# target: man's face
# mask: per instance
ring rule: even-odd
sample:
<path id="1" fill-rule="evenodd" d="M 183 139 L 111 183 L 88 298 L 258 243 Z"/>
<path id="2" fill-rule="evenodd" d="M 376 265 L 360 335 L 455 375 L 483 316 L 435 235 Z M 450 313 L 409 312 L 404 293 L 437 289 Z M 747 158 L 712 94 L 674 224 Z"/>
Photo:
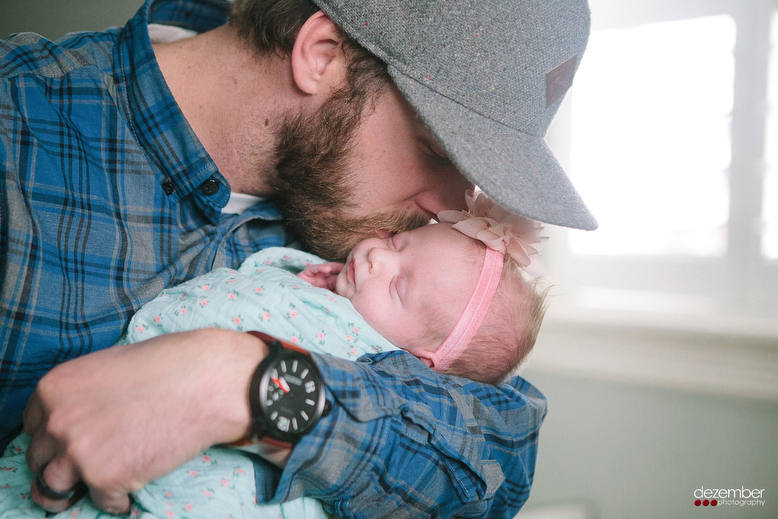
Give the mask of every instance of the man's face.
<path id="1" fill-rule="evenodd" d="M 393 85 L 383 90 L 374 103 L 367 102 L 362 114 L 355 113 L 352 102 L 336 95 L 324 104 L 314 116 L 287 120 L 279 133 L 278 178 L 274 191 L 293 228 L 306 242 L 313 252 L 332 260 L 343 259 L 357 242 L 370 236 L 382 237 L 423 225 L 443 209 L 465 209 L 464 192 L 473 185 L 459 173 L 410 106 Z"/>
<path id="2" fill-rule="evenodd" d="M 392 85 L 375 104 L 375 109 L 364 119 L 355 136 L 353 157 L 350 166 L 355 179 L 352 201 L 354 205 L 346 212 L 348 216 L 357 217 L 376 213 L 423 214 L 429 219 L 446 209 L 466 209 L 464 192 L 473 186 L 455 167 L 421 120 L 396 88 Z"/>

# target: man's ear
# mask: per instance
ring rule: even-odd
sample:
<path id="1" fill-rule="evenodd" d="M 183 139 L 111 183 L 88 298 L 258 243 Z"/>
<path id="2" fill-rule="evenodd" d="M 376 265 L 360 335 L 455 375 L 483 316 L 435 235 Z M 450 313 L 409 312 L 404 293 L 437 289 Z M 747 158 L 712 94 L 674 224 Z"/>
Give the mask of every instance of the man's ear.
<path id="1" fill-rule="evenodd" d="M 346 78 L 347 64 L 342 48 L 343 38 L 339 29 L 322 11 L 318 11 L 307 20 L 298 33 L 291 55 L 293 77 L 297 86 L 302 92 L 312 95 L 322 94 L 329 96 L 330 92 L 341 87 Z"/>

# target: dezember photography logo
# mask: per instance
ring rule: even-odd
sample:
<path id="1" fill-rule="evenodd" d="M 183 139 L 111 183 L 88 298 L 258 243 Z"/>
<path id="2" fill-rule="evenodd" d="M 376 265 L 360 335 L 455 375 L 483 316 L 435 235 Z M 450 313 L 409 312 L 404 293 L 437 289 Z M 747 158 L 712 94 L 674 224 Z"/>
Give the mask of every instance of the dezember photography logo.
<path id="1" fill-rule="evenodd" d="M 765 501 L 764 488 L 747 488 L 743 486 L 739 488 L 707 488 L 703 486 L 694 491 L 694 506 L 700 507 L 735 506 L 739 507 L 764 506 Z"/>

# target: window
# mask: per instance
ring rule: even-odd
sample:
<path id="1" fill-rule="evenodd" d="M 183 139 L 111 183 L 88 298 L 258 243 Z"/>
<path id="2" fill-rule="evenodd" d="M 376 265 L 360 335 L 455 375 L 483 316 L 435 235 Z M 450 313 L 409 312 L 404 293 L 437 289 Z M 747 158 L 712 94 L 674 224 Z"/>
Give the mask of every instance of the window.
<path id="1" fill-rule="evenodd" d="M 778 325 L 778 13 L 778 0 L 733 0 L 676 2 L 672 0 L 590 0 L 593 16 L 593 34 L 573 86 L 547 137 L 601 227 L 592 233 L 554 228 L 544 256 L 549 266 L 549 281 L 558 287 L 550 313 L 557 318 L 581 317 L 638 320 L 704 330 L 765 330 L 777 337 Z"/>
<path id="2" fill-rule="evenodd" d="M 766 172 L 762 207 L 763 213 L 763 222 L 762 249 L 764 257 L 769 260 L 778 260 L 778 254 L 778 10 L 773 13 L 771 24 L 771 39 L 769 65 L 768 92 L 768 112 L 765 154 Z"/>
<path id="3" fill-rule="evenodd" d="M 572 109 L 571 170 L 584 198 L 598 217 L 601 229 L 591 235 L 570 235 L 570 247 L 578 254 L 597 254 L 722 256 L 726 251 L 726 226 L 729 215 L 727 175 L 731 159 L 730 129 L 734 86 L 735 22 L 729 15 L 656 23 L 629 29 L 601 30 L 592 36 Z"/>

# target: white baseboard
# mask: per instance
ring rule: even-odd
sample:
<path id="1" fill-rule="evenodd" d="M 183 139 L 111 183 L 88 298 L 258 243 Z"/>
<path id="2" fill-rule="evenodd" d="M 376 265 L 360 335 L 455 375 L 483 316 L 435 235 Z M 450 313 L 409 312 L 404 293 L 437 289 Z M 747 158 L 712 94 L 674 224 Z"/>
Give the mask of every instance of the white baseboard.
<path id="1" fill-rule="evenodd" d="M 515 519 L 593 519 L 586 505 L 575 503 L 562 504 L 533 507 L 521 510 Z"/>

